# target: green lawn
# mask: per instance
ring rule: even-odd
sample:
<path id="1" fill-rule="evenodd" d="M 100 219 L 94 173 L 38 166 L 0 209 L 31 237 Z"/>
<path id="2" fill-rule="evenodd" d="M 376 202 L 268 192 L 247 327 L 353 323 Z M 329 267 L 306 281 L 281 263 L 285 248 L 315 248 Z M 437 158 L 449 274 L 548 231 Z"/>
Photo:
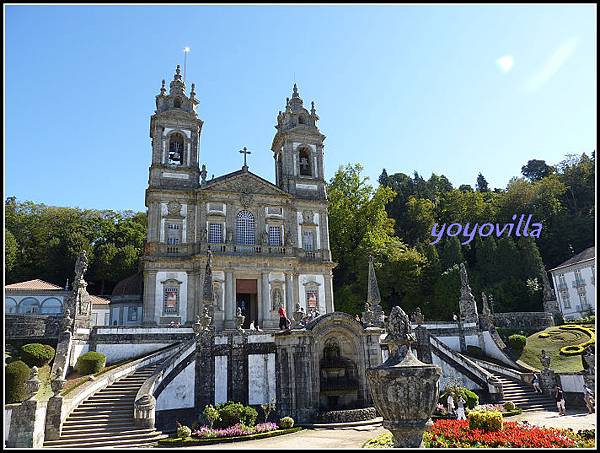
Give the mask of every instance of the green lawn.
<path id="1" fill-rule="evenodd" d="M 576 345 L 589 340 L 590 336 L 583 332 L 576 330 L 563 330 L 558 327 L 551 327 L 543 331 L 537 332 L 527 338 L 527 343 L 518 360 L 519 362 L 523 362 L 537 369 L 542 369 L 540 358 L 541 350 L 544 349 L 551 357 L 550 368 L 559 373 L 580 372 L 583 368 L 581 355 L 567 356 L 560 354 L 560 347 L 571 345 Z M 543 332 L 547 332 L 550 336 L 546 338 L 540 338 L 539 334 Z M 593 325 L 587 325 L 584 327 L 593 328 Z"/>

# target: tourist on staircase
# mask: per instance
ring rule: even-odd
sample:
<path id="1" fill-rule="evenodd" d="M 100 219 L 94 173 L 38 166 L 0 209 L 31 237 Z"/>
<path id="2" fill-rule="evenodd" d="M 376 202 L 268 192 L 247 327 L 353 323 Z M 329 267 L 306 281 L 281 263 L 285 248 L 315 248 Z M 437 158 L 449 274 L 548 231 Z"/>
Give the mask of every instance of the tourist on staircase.
<path id="1" fill-rule="evenodd" d="M 536 393 L 543 393 L 542 388 L 541 390 L 539 378 L 537 374 L 534 374 L 532 385 Z"/>
<path id="2" fill-rule="evenodd" d="M 584 400 L 589 414 L 593 414 L 594 413 L 594 409 L 595 403 L 594 396 L 592 391 L 586 384 L 584 387 Z"/>
<path id="3" fill-rule="evenodd" d="M 281 330 L 285 330 L 283 329 L 289 330 L 290 328 L 290 321 L 287 317 L 286 312 L 283 306 L 279 306 L 279 318 L 280 316 L 279 325 L 279 329 Z"/>
<path id="4" fill-rule="evenodd" d="M 557 385 L 555 389 L 555 398 L 558 410 L 559 410 L 559 415 L 566 415 L 565 403 L 564 396 L 562 389 Z"/>

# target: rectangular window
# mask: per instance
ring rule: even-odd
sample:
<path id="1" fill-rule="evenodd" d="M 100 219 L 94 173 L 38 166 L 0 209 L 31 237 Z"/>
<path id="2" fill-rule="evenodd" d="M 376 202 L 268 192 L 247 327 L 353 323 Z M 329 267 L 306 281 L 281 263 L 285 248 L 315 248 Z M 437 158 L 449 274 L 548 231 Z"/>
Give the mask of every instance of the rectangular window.
<path id="1" fill-rule="evenodd" d="M 223 224 L 219 223 L 209 223 L 209 237 L 208 239 L 209 243 L 223 243 Z"/>
<path id="2" fill-rule="evenodd" d="M 564 308 L 568 309 L 571 308 L 569 294 L 566 290 L 565 292 L 562 292 L 562 296 L 564 307 Z"/>
<path id="3" fill-rule="evenodd" d="M 137 321 L 138 317 L 138 307 L 134 307 L 130 306 L 128 310 L 128 321 Z"/>
<path id="4" fill-rule="evenodd" d="M 167 223 L 167 244 L 172 245 L 180 244 L 182 236 L 181 231 L 181 225 L 176 223 Z"/>
<path id="5" fill-rule="evenodd" d="M 178 310 L 179 288 L 171 286 L 164 287 L 164 314 L 177 314 Z"/>
<path id="6" fill-rule="evenodd" d="M 314 249 L 313 235 L 313 231 L 309 230 L 305 230 L 307 231 L 303 231 L 302 237 L 303 241 L 303 249 L 307 251 L 313 251 Z"/>
<path id="7" fill-rule="evenodd" d="M 318 307 L 318 289 L 306 289 L 306 305 L 308 310 L 316 310 Z"/>
<path id="8" fill-rule="evenodd" d="M 269 245 L 272 246 L 280 246 L 282 245 L 281 234 L 281 226 L 269 226 L 268 228 L 269 240 Z"/>
<path id="9" fill-rule="evenodd" d="M 579 296 L 580 302 L 582 309 L 586 309 L 587 305 L 587 298 L 586 293 L 582 292 L 578 294 L 580 295 Z"/>

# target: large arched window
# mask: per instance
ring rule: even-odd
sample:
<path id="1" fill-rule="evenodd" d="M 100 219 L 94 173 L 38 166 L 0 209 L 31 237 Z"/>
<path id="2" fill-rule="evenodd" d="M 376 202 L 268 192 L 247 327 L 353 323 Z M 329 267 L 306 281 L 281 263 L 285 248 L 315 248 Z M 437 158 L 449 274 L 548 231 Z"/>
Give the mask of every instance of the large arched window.
<path id="1" fill-rule="evenodd" d="M 60 300 L 56 298 L 52 297 L 44 300 L 41 305 L 40 314 L 58 314 L 62 313 L 62 304 Z"/>
<path id="2" fill-rule="evenodd" d="M 22 300 L 19 305 L 19 313 L 24 314 L 39 314 L 40 310 L 40 304 L 38 300 L 31 297 L 29 297 Z"/>
<path id="3" fill-rule="evenodd" d="M 180 133 L 175 133 L 170 136 L 169 141 L 169 164 L 183 165 L 184 160 L 184 138 Z"/>
<path id="4" fill-rule="evenodd" d="M 238 244 L 253 245 L 255 244 L 255 219 L 252 213 L 246 210 L 242 210 L 237 214 L 236 229 L 236 241 Z"/>
<path id="5" fill-rule="evenodd" d="M 6 298 L 5 301 L 5 313 L 8 314 L 16 314 L 17 310 L 17 305 L 15 300 L 11 298 Z"/>
<path id="6" fill-rule="evenodd" d="M 310 153 L 308 149 L 302 148 L 299 152 L 299 156 L 300 176 L 312 176 L 311 159 Z"/>

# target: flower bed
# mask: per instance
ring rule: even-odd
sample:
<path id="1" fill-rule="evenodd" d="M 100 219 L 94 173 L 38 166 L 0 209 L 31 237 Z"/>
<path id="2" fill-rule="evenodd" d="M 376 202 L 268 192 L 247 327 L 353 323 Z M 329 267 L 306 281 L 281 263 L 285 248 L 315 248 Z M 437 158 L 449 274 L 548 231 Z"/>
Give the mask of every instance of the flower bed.
<path id="1" fill-rule="evenodd" d="M 276 424 L 270 423 L 263 423 L 252 428 L 237 426 L 221 429 L 211 429 L 207 427 L 202 427 L 192 433 L 192 436 L 184 439 L 175 437 L 158 440 L 159 447 L 173 447 L 202 445 L 226 442 L 233 442 L 259 439 L 293 433 L 301 430 L 303 428 L 297 427 L 286 429 L 279 429 Z M 260 425 L 275 425 L 275 428 L 269 430 L 270 427 Z M 197 432 L 202 437 L 196 437 Z"/>
<path id="2" fill-rule="evenodd" d="M 571 430 L 566 430 L 545 428 L 512 422 L 504 422 L 504 430 L 496 432 L 486 432 L 478 429 L 470 430 L 468 421 L 448 420 L 437 420 L 431 430 L 424 435 L 424 448 L 471 448 L 475 447 L 522 448 L 594 448 L 594 430 L 582 430 L 576 433 Z M 366 448 L 392 448 L 393 442 L 391 433 L 385 433 L 366 442 L 362 447 Z"/>
<path id="3" fill-rule="evenodd" d="M 480 411 L 499 411 L 504 418 L 520 414 L 524 411 L 516 406 L 514 409 L 508 410 L 505 408 L 504 404 L 484 404 L 482 405 L 478 405 L 473 408 L 473 410 Z M 444 405 L 439 402 L 431 418 L 434 420 L 447 419 L 454 419 L 449 417 L 446 409 Z M 465 409 L 467 415 L 469 413 L 469 409 Z"/>

